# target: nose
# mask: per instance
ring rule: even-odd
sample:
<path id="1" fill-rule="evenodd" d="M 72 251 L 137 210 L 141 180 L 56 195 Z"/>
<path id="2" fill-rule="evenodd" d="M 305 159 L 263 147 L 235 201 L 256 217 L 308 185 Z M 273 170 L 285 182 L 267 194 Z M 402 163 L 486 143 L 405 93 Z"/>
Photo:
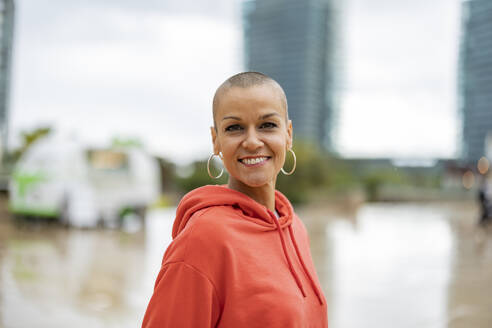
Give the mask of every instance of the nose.
<path id="1" fill-rule="evenodd" d="M 259 137 L 256 130 L 253 128 L 248 129 L 248 130 L 242 143 L 242 146 L 246 149 L 250 151 L 254 151 L 263 146 L 263 142 Z"/>

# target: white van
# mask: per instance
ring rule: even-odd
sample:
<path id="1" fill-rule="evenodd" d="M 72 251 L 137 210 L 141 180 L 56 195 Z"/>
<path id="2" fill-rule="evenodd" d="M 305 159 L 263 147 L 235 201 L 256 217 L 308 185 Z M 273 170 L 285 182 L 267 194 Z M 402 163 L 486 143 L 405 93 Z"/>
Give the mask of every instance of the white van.
<path id="1" fill-rule="evenodd" d="M 9 184 L 9 209 L 14 215 L 35 216 L 57 218 L 69 225 L 79 227 L 94 227 L 100 224 L 114 226 L 118 224 L 119 214 L 124 210 L 134 210 L 140 212 L 157 199 L 160 192 L 160 170 L 156 159 L 150 156 L 141 149 L 133 147 L 111 148 L 101 149 L 84 147 L 75 142 L 57 140 L 50 137 L 46 137 L 33 144 L 15 166 Z"/>

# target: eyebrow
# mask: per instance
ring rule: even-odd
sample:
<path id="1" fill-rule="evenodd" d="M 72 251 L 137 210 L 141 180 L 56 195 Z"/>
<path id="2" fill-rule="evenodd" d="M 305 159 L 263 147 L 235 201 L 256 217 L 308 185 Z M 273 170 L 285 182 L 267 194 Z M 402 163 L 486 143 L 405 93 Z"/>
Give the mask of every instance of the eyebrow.
<path id="1" fill-rule="evenodd" d="M 272 113 L 270 113 L 262 116 L 261 119 L 265 119 L 270 117 L 273 116 L 279 116 L 281 115 L 275 112 Z"/>
<path id="2" fill-rule="evenodd" d="M 273 113 L 266 114 L 260 117 L 260 119 L 264 119 L 268 118 L 272 116 L 279 116 L 281 115 L 275 112 Z M 241 118 L 234 116 L 227 116 L 222 119 L 222 120 L 231 119 L 241 121 Z"/>
<path id="3" fill-rule="evenodd" d="M 231 119 L 238 120 L 242 120 L 238 117 L 232 116 L 227 116 L 225 117 L 221 120 Z"/>

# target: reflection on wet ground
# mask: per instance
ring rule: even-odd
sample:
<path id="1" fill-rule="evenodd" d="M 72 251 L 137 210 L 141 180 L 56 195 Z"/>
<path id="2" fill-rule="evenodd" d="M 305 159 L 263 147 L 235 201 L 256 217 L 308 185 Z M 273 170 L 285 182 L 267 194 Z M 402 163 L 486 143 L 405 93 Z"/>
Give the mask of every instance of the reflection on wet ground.
<path id="1" fill-rule="evenodd" d="M 298 211 L 309 230 L 313 255 L 329 304 L 330 328 L 373 327 L 464 327 L 489 328 L 492 324 L 492 232 L 475 228 L 476 207 L 471 203 L 433 204 L 365 204 L 357 210 L 337 210 L 331 207 L 307 207 Z M 5 212 L 0 213 L 0 325 L 6 327 L 138 327 L 141 322 L 165 248 L 169 245 L 174 209 L 151 211 L 146 218 L 145 229 L 137 232 L 98 230 L 71 230 L 52 224 L 28 223 L 14 224 Z"/>

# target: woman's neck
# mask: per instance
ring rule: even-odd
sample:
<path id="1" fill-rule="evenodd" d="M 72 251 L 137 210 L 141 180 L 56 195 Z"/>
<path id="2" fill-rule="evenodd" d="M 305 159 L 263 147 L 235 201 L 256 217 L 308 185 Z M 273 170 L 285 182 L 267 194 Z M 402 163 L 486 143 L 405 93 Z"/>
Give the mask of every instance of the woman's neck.
<path id="1" fill-rule="evenodd" d="M 275 181 L 272 182 L 259 187 L 252 187 L 245 184 L 235 179 L 230 178 L 227 186 L 231 189 L 241 192 L 245 194 L 257 202 L 263 205 L 273 212 L 275 211 Z"/>

